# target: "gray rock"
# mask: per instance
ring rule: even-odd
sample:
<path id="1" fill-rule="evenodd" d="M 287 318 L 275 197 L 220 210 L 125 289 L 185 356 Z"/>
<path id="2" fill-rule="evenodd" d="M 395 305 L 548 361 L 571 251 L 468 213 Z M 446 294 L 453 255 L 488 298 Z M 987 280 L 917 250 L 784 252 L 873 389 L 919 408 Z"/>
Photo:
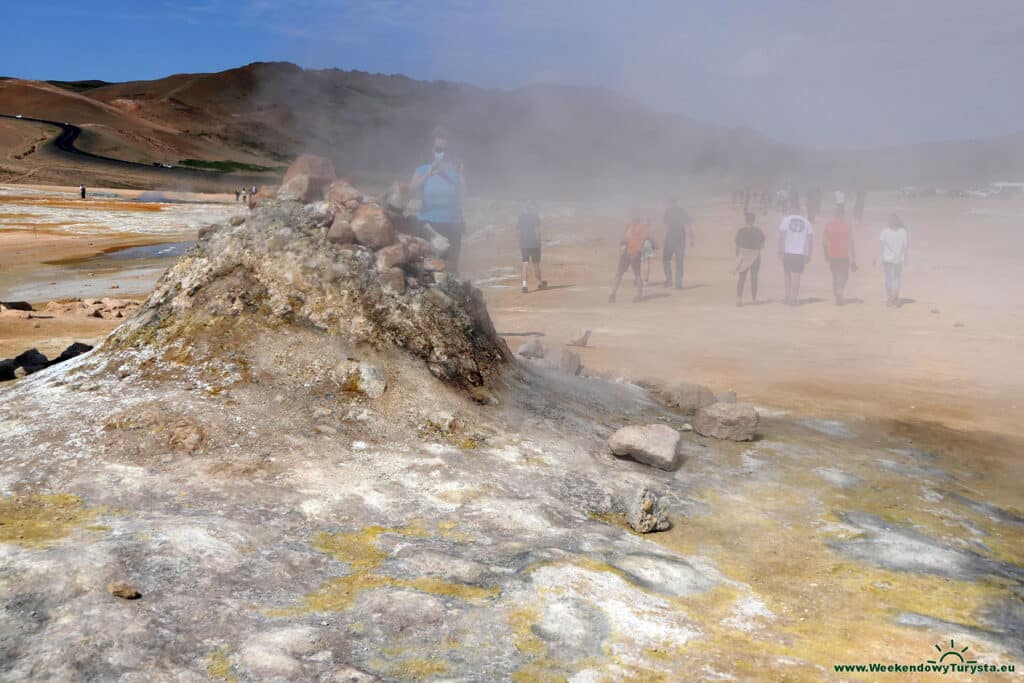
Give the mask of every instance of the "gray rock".
<path id="1" fill-rule="evenodd" d="M 122 581 L 115 581 L 108 584 L 107 589 L 110 594 L 116 597 L 127 600 L 135 600 L 141 598 L 141 593 L 130 584 Z"/>
<path id="2" fill-rule="evenodd" d="M 433 229 L 430 225 L 425 223 L 420 226 L 420 236 L 428 242 L 434 254 L 442 258 L 447 255 L 450 248 L 450 243 L 448 239 Z"/>
<path id="3" fill-rule="evenodd" d="M 366 362 L 359 362 L 352 360 L 347 360 L 337 365 L 331 374 L 334 381 L 346 391 L 361 393 L 372 399 L 380 398 L 387 389 L 387 382 L 385 374 L 376 366 Z"/>
<path id="4" fill-rule="evenodd" d="M 373 675 L 350 666 L 345 666 L 335 671 L 329 680 L 333 683 L 380 683 L 381 679 Z"/>
<path id="5" fill-rule="evenodd" d="M 577 331 L 576 335 L 569 340 L 568 345 L 572 346 L 585 347 L 588 345 L 589 339 L 592 333 L 592 331 L 588 329 L 581 329 Z"/>
<path id="6" fill-rule="evenodd" d="M 693 427 L 695 431 L 703 436 L 736 441 L 749 441 L 754 439 L 759 422 L 759 415 L 753 407 L 743 404 L 718 403 L 700 409 L 693 421 Z"/>
<path id="7" fill-rule="evenodd" d="M 644 534 L 668 529 L 672 526 L 658 498 L 646 487 L 640 487 L 626 506 L 626 520 L 630 527 L 636 532 Z"/>
<path id="8" fill-rule="evenodd" d="M 519 346 L 516 352 L 520 357 L 531 359 L 541 359 L 545 357 L 545 350 L 542 344 L 538 339 L 534 338 Z"/>
<path id="9" fill-rule="evenodd" d="M 566 349 L 561 349 L 556 358 L 559 370 L 571 375 L 579 375 L 582 368 L 581 360 L 579 354 L 573 351 Z"/>
<path id="10" fill-rule="evenodd" d="M 664 384 L 657 380 L 648 380 L 641 384 L 652 390 L 659 399 L 668 406 L 677 408 L 685 414 L 692 415 L 698 412 L 701 408 L 712 405 L 717 401 L 713 392 L 703 385 L 681 382 L 670 384 Z"/>
<path id="11" fill-rule="evenodd" d="M 626 456 L 645 464 L 665 470 L 672 470 L 678 466 L 679 454 L 680 433 L 667 425 L 661 424 L 639 426 L 635 425 L 624 427 L 615 432 L 609 440 L 609 446 L 616 456 Z"/>
<path id="12" fill-rule="evenodd" d="M 365 362 L 361 362 L 358 367 L 360 380 L 361 391 L 371 399 L 376 399 L 381 397 L 386 390 L 387 386 L 386 377 L 381 369 L 375 366 Z"/>

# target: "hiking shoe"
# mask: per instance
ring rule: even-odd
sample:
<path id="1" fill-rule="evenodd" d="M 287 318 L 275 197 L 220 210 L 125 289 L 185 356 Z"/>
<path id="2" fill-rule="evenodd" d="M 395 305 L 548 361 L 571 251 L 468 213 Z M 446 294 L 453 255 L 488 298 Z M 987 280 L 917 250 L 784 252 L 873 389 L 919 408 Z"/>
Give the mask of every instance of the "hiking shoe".
<path id="1" fill-rule="evenodd" d="M 609 295 L 608 300 L 609 303 L 615 303 L 616 301 L 616 295 L 613 293 Z"/>
<path id="2" fill-rule="evenodd" d="M 633 297 L 632 301 L 635 302 L 640 302 L 644 299 L 642 294 L 637 294 Z"/>
<path id="3" fill-rule="evenodd" d="M 528 286 L 524 285 L 523 287 L 522 285 L 521 292 L 524 293 L 528 293 L 529 289 L 528 290 Z"/>
<path id="4" fill-rule="evenodd" d="M 538 289 L 543 290 L 547 288 L 548 284 L 546 280 L 541 280 L 538 286 Z"/>

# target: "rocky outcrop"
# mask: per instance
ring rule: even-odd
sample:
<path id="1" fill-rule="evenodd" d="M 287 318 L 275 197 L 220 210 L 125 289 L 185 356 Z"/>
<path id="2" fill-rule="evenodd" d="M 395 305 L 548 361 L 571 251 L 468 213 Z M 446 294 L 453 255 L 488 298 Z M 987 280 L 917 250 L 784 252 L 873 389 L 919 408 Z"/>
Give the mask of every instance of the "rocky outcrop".
<path id="1" fill-rule="evenodd" d="M 480 387 L 497 374 L 511 353 L 496 335 L 479 291 L 425 262 L 435 257 L 426 241 L 409 234 L 395 232 L 385 211 L 374 201 L 359 201 L 361 195 L 336 182 L 323 185 L 343 204 L 268 198 L 239 225 L 226 225 L 204 233 L 193 250 L 167 271 L 136 316 L 112 334 L 101 351 L 104 356 L 130 349 L 149 350 L 168 362 L 186 363 L 197 371 L 219 361 L 228 347 L 250 368 L 265 364 L 264 357 L 279 348 L 283 354 L 296 343 L 289 332 L 323 339 L 324 354 L 337 354 L 334 363 L 395 351 L 420 359 L 435 377 L 462 388 Z M 314 160 L 300 158 L 305 172 L 292 176 L 328 178 L 332 170 Z M 311 381 L 333 387 L 328 356 Z M 356 243 L 349 243 L 347 224 Z"/>
<path id="2" fill-rule="evenodd" d="M 111 320 L 126 318 L 135 312 L 141 305 L 140 301 L 128 299 L 104 298 L 100 299 L 68 299 L 49 302 L 42 310 L 42 314 L 48 316 L 69 316 L 92 317 Z"/>
<path id="3" fill-rule="evenodd" d="M 609 439 L 609 446 L 614 456 L 629 457 L 639 462 L 665 470 L 674 470 L 679 465 L 679 455 L 680 433 L 668 425 L 660 424 L 633 425 L 620 428 Z"/>
<path id="4" fill-rule="evenodd" d="M 737 403 L 719 403 L 700 409 L 693 421 L 694 431 L 703 436 L 736 441 L 749 441 L 754 439 L 759 422 L 759 414 L 754 408 L 748 405 Z"/>

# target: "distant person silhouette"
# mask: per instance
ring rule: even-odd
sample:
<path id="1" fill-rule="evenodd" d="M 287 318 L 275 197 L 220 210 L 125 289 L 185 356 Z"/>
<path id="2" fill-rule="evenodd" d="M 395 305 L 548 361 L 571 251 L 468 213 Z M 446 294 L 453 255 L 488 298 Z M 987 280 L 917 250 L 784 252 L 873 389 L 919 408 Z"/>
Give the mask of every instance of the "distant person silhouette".
<path id="1" fill-rule="evenodd" d="M 822 193 L 821 188 L 817 186 L 814 186 L 807 191 L 807 219 L 813 224 L 820 210 L 822 202 Z"/>
<path id="2" fill-rule="evenodd" d="M 887 301 L 886 306 L 901 306 L 900 291 L 902 283 L 902 272 L 907 260 L 908 244 L 908 236 L 907 231 L 900 217 L 896 214 L 890 214 L 888 226 L 880 232 L 881 254 L 885 275 L 885 282 Z"/>
<path id="3" fill-rule="evenodd" d="M 541 269 L 541 254 L 542 244 L 540 236 L 540 230 L 541 220 L 537 211 L 532 206 L 526 208 L 520 215 L 517 222 L 517 230 L 519 234 L 519 243 L 522 259 L 522 293 L 528 293 L 528 273 L 530 264 L 532 263 L 535 277 L 538 283 L 538 289 L 546 289 L 547 281 L 542 278 Z"/>
<path id="4" fill-rule="evenodd" d="M 645 243 L 649 242 L 656 248 L 651 238 L 648 222 L 636 211 L 634 217 L 627 227 L 620 243 L 619 260 L 615 280 L 608 301 L 614 304 L 623 275 L 629 270 L 633 271 L 636 292 L 633 301 L 638 302 L 642 300 L 643 296 L 642 257 Z"/>
<path id="5" fill-rule="evenodd" d="M 854 243 L 852 237 L 852 228 L 844 219 L 845 212 L 842 205 L 836 205 L 834 220 L 827 224 L 823 232 L 823 243 L 824 255 L 829 264 L 832 276 L 832 284 L 836 305 L 841 306 L 846 303 L 844 292 L 851 271 L 855 272 L 857 268 Z"/>
<path id="6" fill-rule="evenodd" d="M 86 196 L 86 188 L 84 184 L 83 184 L 79 186 L 80 198 L 85 200 Z"/>
<path id="7" fill-rule="evenodd" d="M 681 289 L 687 237 L 687 228 L 691 225 L 691 220 L 687 211 L 678 205 L 678 200 L 673 199 L 664 214 L 665 234 L 662 259 L 665 278 L 664 287 L 673 286 L 677 289 Z M 690 246 L 694 245 L 692 229 L 689 236 Z M 673 258 L 675 262 L 675 275 L 673 279 Z"/>
<path id="8" fill-rule="evenodd" d="M 737 231 L 735 238 L 736 258 L 737 258 L 736 271 L 738 278 L 736 290 L 737 302 L 737 308 L 742 306 L 743 294 L 748 273 L 750 277 L 751 301 L 756 303 L 757 299 L 759 270 L 761 263 L 761 254 L 765 241 L 765 236 L 762 230 L 755 226 L 755 215 L 748 211 L 745 215 L 745 226 Z"/>
<path id="9" fill-rule="evenodd" d="M 866 191 L 861 190 L 856 193 L 852 215 L 853 221 L 858 225 L 862 224 L 866 198 Z"/>

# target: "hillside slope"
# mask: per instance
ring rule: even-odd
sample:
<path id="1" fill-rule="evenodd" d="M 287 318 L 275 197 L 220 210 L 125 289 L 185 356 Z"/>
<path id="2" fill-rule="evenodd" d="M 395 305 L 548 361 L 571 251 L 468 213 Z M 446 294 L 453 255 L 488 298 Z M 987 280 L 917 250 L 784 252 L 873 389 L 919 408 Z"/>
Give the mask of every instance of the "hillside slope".
<path id="1" fill-rule="evenodd" d="M 14 80 L 0 81 L 0 101 L 9 112 L 72 122 L 83 127 L 82 148 L 92 152 L 149 163 L 193 159 L 236 162 L 274 168 L 305 150 L 331 157 L 342 171 L 368 181 L 405 177 L 428 155 L 429 130 L 440 121 L 452 128 L 455 151 L 466 163 L 474 189 L 531 192 L 560 192 L 621 186 L 668 186 L 685 175 L 761 185 L 813 181 L 878 188 L 909 184 L 969 183 L 1024 174 L 1024 136 L 994 140 L 936 143 L 871 150 L 814 150 L 776 143 L 752 131 L 704 125 L 679 114 L 660 113 L 602 88 L 567 86 L 533 86 L 512 90 L 488 89 L 442 81 L 424 82 L 405 77 L 334 69 L 308 71 L 290 63 L 256 63 L 218 73 L 174 75 L 157 80 L 107 84 L 92 82 L 55 84 Z M 7 163 L 19 151 L 3 147 Z"/>

